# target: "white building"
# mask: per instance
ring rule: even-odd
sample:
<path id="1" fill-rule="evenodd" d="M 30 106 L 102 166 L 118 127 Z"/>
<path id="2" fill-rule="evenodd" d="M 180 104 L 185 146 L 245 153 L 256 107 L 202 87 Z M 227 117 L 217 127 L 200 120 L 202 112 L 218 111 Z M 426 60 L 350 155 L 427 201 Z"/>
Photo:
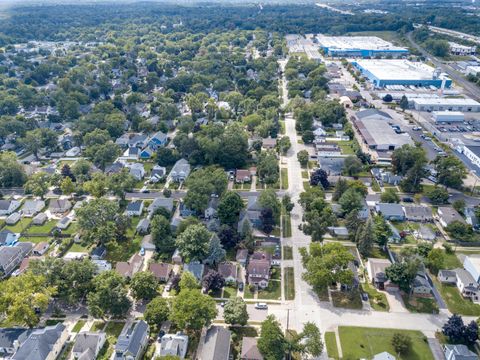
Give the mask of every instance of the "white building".
<path id="1" fill-rule="evenodd" d="M 452 98 L 417 98 L 412 101 L 414 108 L 418 111 L 450 111 L 473 112 L 480 112 L 480 103 L 472 99 Z"/>
<path id="2" fill-rule="evenodd" d="M 161 344 L 158 356 L 163 357 L 169 355 L 173 356 L 177 356 L 181 359 L 184 359 L 186 355 L 188 346 L 188 336 L 183 334 L 179 332 L 175 334 L 165 334 L 161 339 Z"/>
<path id="3" fill-rule="evenodd" d="M 469 55 L 475 55 L 476 53 L 476 46 L 468 46 L 460 44 L 453 42 L 449 42 L 450 52 L 451 54 L 456 55 L 464 56 Z"/>
<path id="4" fill-rule="evenodd" d="M 465 146 L 460 147 L 461 152 L 474 164 L 478 167 L 480 167 L 480 146 L 475 146 L 467 145 L 469 146 L 463 145 Z"/>
<path id="5" fill-rule="evenodd" d="M 475 281 L 478 282 L 480 281 L 480 255 L 470 255 L 465 257 L 463 265 L 465 270 L 467 270 L 472 276 Z"/>
<path id="6" fill-rule="evenodd" d="M 435 122 L 435 123 L 456 122 L 463 122 L 465 118 L 464 113 L 457 111 L 434 111 L 432 114 L 432 118 Z"/>

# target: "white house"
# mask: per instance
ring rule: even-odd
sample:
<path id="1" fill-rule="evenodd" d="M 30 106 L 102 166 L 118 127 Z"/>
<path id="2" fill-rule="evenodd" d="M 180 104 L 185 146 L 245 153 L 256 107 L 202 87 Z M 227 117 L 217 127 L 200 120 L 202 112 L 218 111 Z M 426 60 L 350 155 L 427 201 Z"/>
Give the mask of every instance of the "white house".
<path id="1" fill-rule="evenodd" d="M 19 201 L 13 200 L 0 200 L 0 216 L 2 216 L 9 215 L 15 211 L 19 208 L 21 204 Z"/>
<path id="2" fill-rule="evenodd" d="M 106 332 L 79 332 L 75 339 L 75 343 L 72 350 L 72 355 L 74 359 L 95 359 L 99 353 L 103 346 L 106 340 Z"/>
<path id="3" fill-rule="evenodd" d="M 179 332 L 175 334 L 165 334 L 161 339 L 161 343 L 158 354 L 161 358 L 168 355 L 177 356 L 181 359 L 184 359 L 186 355 L 188 346 L 188 336 Z"/>
<path id="4" fill-rule="evenodd" d="M 143 201 L 139 200 L 135 200 L 137 201 L 130 202 L 127 206 L 125 213 L 128 216 L 139 216 L 142 214 L 144 205 Z"/>
<path id="5" fill-rule="evenodd" d="M 456 285 L 463 297 L 469 298 L 475 303 L 480 303 L 479 285 L 467 270 L 461 269 L 457 269 L 455 270 L 457 277 Z"/>
<path id="6" fill-rule="evenodd" d="M 469 256 L 465 256 L 463 264 L 465 270 L 468 271 L 473 278 L 477 283 L 480 281 L 480 255 L 467 255 Z"/>

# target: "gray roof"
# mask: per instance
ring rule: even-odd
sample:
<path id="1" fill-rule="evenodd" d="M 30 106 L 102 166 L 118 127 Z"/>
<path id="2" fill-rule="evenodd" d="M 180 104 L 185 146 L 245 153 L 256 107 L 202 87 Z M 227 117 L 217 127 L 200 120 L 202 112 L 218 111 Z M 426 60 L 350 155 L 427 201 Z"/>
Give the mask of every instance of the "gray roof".
<path id="1" fill-rule="evenodd" d="M 191 170 L 191 166 L 190 165 L 186 159 L 179 159 L 174 165 L 171 171 L 171 175 L 173 176 L 177 176 L 182 175 L 186 177 L 188 176 Z"/>
<path id="2" fill-rule="evenodd" d="M 478 288 L 478 284 L 470 273 L 466 270 L 461 268 L 454 269 L 457 276 L 464 285 L 473 284 L 473 286 Z"/>
<path id="3" fill-rule="evenodd" d="M 447 270 L 443 269 L 445 270 L 440 270 L 438 274 L 439 277 L 456 277 L 456 271 L 452 270 Z"/>
<path id="4" fill-rule="evenodd" d="M 153 212 L 157 209 L 161 207 L 165 208 L 166 209 L 171 212 L 173 210 L 174 202 L 173 198 L 157 197 L 153 201 L 148 208 L 148 212 Z"/>
<path id="5" fill-rule="evenodd" d="M 437 213 L 438 211 L 439 216 L 444 220 L 447 225 L 454 221 L 459 221 L 465 224 L 465 220 L 463 218 L 454 208 L 450 207 L 439 207 Z"/>
<path id="6" fill-rule="evenodd" d="M 118 338 L 117 342 L 115 346 L 115 359 L 123 359 L 123 354 L 128 352 L 134 356 L 134 359 L 142 349 L 145 341 L 148 336 L 148 324 L 142 320 L 135 323 L 127 323 Z"/>
<path id="7" fill-rule="evenodd" d="M 83 360 L 89 359 L 94 360 L 96 355 L 96 351 L 98 344 L 102 341 L 102 337 L 100 333 L 88 332 L 80 332 L 76 337 L 75 343 L 72 352 L 76 353 L 80 353 L 82 354 L 80 358 Z"/>
<path id="8" fill-rule="evenodd" d="M 403 217 L 404 215 L 403 209 L 402 205 L 394 203 L 378 203 L 376 207 L 378 213 L 379 212 L 383 214 L 381 215 L 388 216 L 398 216 Z"/>
<path id="9" fill-rule="evenodd" d="M 198 358 L 204 360 L 228 360 L 230 352 L 230 344 L 231 334 L 229 330 L 223 327 L 217 326 L 211 326 L 206 332 L 204 336 L 202 336 L 197 353 Z"/>
<path id="10" fill-rule="evenodd" d="M 467 346 L 459 344 L 458 345 L 454 345 L 446 344 L 448 345 L 444 345 L 445 353 L 445 354 L 450 357 L 447 359 L 452 360 L 475 360 L 479 358 L 476 354 L 469 350 Z"/>
<path id="11" fill-rule="evenodd" d="M 46 360 L 54 346 L 60 338 L 66 326 L 59 322 L 58 324 L 40 329 L 34 330 L 22 344 L 12 358 L 15 360 Z"/>
<path id="12" fill-rule="evenodd" d="M 129 203 L 128 204 L 126 208 L 126 211 L 137 212 L 139 212 L 143 203 L 143 201 L 139 200 L 134 201 Z"/>
<path id="13" fill-rule="evenodd" d="M 432 210 L 430 207 L 417 205 L 412 205 L 410 206 L 404 206 L 405 216 L 406 214 L 407 219 L 433 219 Z"/>
<path id="14" fill-rule="evenodd" d="M 198 262 L 191 262 L 184 265 L 184 271 L 187 271 L 193 274 L 199 281 L 202 279 L 204 271 L 204 264 L 202 264 Z"/>
<path id="15" fill-rule="evenodd" d="M 392 117 L 387 113 L 386 112 L 375 109 L 365 109 L 367 110 L 363 110 L 356 113 L 356 115 L 358 119 L 363 119 L 371 117 L 381 118 L 392 119 Z"/>
<path id="16" fill-rule="evenodd" d="M 258 348 L 257 343 L 257 339 L 252 337 L 243 337 L 242 342 L 241 355 L 241 359 L 259 360 L 263 360 L 263 357 Z"/>
<path id="17" fill-rule="evenodd" d="M 0 210 L 8 210 L 10 206 L 11 202 L 10 200 L 0 200 Z"/>
<path id="18" fill-rule="evenodd" d="M 23 328 L 0 328 L 0 357 L 5 356 L 7 352 L 3 352 L 3 349 L 14 348 L 15 344 L 14 344 L 17 340 L 20 344 L 27 338 L 31 331 L 27 329 Z"/>

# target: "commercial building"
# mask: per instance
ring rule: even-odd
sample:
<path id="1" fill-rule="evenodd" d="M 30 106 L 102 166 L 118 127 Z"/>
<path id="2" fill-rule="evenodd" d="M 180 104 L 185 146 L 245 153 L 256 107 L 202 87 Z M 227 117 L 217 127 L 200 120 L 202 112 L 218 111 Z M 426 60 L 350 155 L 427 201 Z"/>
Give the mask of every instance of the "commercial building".
<path id="1" fill-rule="evenodd" d="M 460 148 L 461 152 L 475 165 L 480 168 L 480 146 L 464 145 L 464 146 Z"/>
<path id="2" fill-rule="evenodd" d="M 457 111 L 436 111 L 432 113 L 432 118 L 435 122 L 435 123 L 456 122 L 463 122 L 465 118 L 464 113 Z"/>
<path id="3" fill-rule="evenodd" d="M 464 56 L 469 55 L 475 55 L 476 53 L 476 46 L 467 46 L 453 42 L 449 42 L 450 52 L 451 54 L 456 55 Z"/>
<path id="4" fill-rule="evenodd" d="M 363 60 L 358 60 L 352 61 L 352 65 L 356 68 L 378 88 L 383 88 L 390 85 L 415 86 L 418 87 L 428 87 L 433 86 L 437 88 L 445 87 L 449 88 L 453 82 L 447 76 L 447 75 L 432 67 L 420 62 L 412 62 L 404 59 L 374 60 Z"/>
<path id="5" fill-rule="evenodd" d="M 412 101 L 414 109 L 421 111 L 449 111 L 472 112 L 480 112 L 480 103 L 472 99 L 456 98 L 417 98 Z"/>
<path id="6" fill-rule="evenodd" d="M 371 57 L 389 56 L 394 57 L 399 57 L 408 55 L 408 50 L 405 48 L 398 47 L 380 38 L 372 36 L 332 36 L 318 35 L 317 38 L 320 47 L 326 55 L 334 57 L 360 57 L 364 58 Z"/>
<path id="7" fill-rule="evenodd" d="M 392 151 L 406 144 L 414 144 L 411 138 L 407 133 L 397 134 L 387 121 L 376 118 L 372 118 L 365 120 L 357 119 L 354 120 L 354 125 L 360 134 L 365 144 L 371 149 L 379 151 Z"/>

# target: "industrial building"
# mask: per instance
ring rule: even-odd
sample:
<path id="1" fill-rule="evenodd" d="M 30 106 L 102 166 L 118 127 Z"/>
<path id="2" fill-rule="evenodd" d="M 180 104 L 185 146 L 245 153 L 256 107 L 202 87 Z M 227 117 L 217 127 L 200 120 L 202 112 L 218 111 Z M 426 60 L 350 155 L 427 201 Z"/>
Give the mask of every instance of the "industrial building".
<path id="1" fill-rule="evenodd" d="M 472 163 L 478 167 L 480 167 L 480 146 L 464 145 L 461 150 L 463 151 L 461 151 Z"/>
<path id="2" fill-rule="evenodd" d="M 448 77 L 437 69 L 420 62 L 413 62 L 401 59 L 377 60 L 362 60 L 351 61 L 353 65 L 378 88 L 383 88 L 390 85 L 397 85 L 423 87 L 429 87 L 433 86 L 437 88 L 445 87 L 449 88 L 453 82 Z"/>
<path id="3" fill-rule="evenodd" d="M 437 124 L 439 123 L 462 122 L 465 120 L 464 113 L 457 111 L 436 111 L 432 113 L 432 118 Z"/>
<path id="4" fill-rule="evenodd" d="M 453 42 L 449 42 L 450 53 L 454 55 L 466 56 L 469 55 L 475 55 L 476 53 L 476 46 L 467 46 L 463 45 Z"/>
<path id="5" fill-rule="evenodd" d="M 414 108 L 418 111 L 449 111 L 472 112 L 480 112 L 480 103 L 472 99 L 456 98 L 417 98 L 412 101 Z"/>
<path id="6" fill-rule="evenodd" d="M 392 151 L 406 144 L 413 145 L 413 141 L 409 135 L 405 133 L 400 134 L 396 133 L 392 127 L 384 119 L 372 117 L 370 117 L 363 120 L 356 118 L 354 121 L 354 125 L 360 134 L 365 144 L 371 149 L 379 151 Z"/>
<path id="7" fill-rule="evenodd" d="M 398 47 L 380 38 L 372 36 L 332 36 L 318 35 L 317 38 L 320 47 L 326 55 L 333 57 L 360 57 L 364 58 L 384 56 L 399 57 L 408 55 L 409 51 L 405 48 Z"/>

